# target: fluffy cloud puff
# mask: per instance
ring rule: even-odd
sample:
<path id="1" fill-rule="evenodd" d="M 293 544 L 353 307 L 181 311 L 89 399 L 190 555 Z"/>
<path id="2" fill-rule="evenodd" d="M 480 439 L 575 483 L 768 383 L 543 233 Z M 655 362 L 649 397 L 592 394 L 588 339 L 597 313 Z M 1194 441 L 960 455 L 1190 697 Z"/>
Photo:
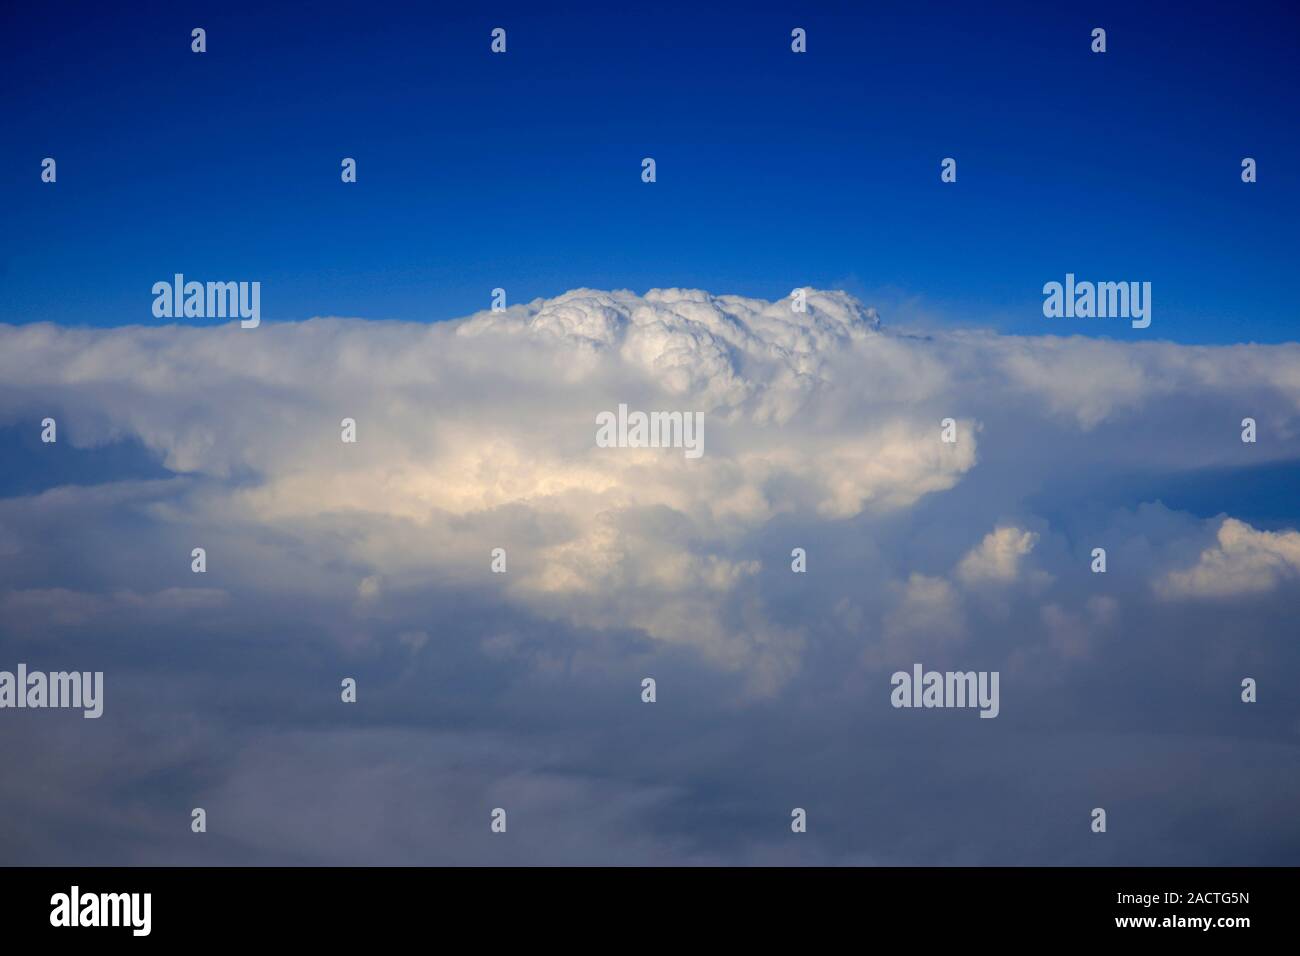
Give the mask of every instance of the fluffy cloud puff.
<path id="1" fill-rule="evenodd" d="M 1225 518 L 1218 530 L 1215 546 L 1206 549 L 1193 567 L 1168 573 L 1157 585 L 1158 592 L 1167 598 L 1188 597 L 1223 598 L 1267 592 L 1284 583 L 1294 584 L 1300 576 L 1300 532 L 1292 531 L 1277 533 L 1258 530 L 1239 520 Z"/>
<path id="2" fill-rule="evenodd" d="M 1032 551 L 1038 539 L 1038 534 L 1013 527 L 1001 527 L 986 535 L 979 547 L 969 552 L 962 560 L 957 569 L 957 575 L 968 585 L 975 586 L 990 582 L 1010 583 L 1019 576 L 1021 559 Z"/>

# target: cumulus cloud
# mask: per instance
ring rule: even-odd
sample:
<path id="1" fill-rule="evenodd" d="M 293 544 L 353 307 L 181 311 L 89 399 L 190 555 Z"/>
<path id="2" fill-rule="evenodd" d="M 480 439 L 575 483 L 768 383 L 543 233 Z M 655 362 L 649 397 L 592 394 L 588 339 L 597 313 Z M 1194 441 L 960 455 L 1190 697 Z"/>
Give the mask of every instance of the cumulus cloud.
<path id="1" fill-rule="evenodd" d="M 889 519 L 978 476 L 985 437 L 1036 445 L 1050 458 L 1023 461 L 1025 482 L 1064 460 L 1130 462 L 1137 448 L 1119 430 L 1143 427 L 1135 411 L 1213 391 L 1235 397 L 1270 390 L 1276 434 L 1293 435 L 1300 388 L 1300 348 L 1288 346 L 1211 349 L 963 332 L 922 338 L 884 329 L 875 312 L 844 293 L 810 291 L 806 313 L 777 302 L 677 289 L 605 292 L 584 290 L 436 325 L 327 319 L 260 327 L 75 329 L 38 325 L 0 328 L 1 420 L 14 423 L 57 413 L 62 439 L 82 448 L 135 439 L 186 482 L 147 506 L 156 518 L 236 538 L 244 586 L 295 576 L 270 565 L 289 546 L 323 581 L 349 576 L 357 613 L 422 580 L 478 585 L 493 547 L 507 548 L 510 568 L 500 584 L 509 600 L 580 627 L 633 627 L 660 641 L 686 644 L 718 664 L 753 671 L 769 689 L 796 673 L 807 636 L 801 627 L 742 623 L 761 599 L 760 571 L 772 559 L 757 547 L 767 529 L 789 520 L 821 525 Z M 618 407 L 704 413 L 705 452 L 697 461 L 669 449 L 596 447 L 595 415 Z M 945 558 L 957 581 L 972 591 L 1016 583 L 1038 534 L 1008 525 L 995 528 L 969 553 Z M 879 633 L 899 636 L 928 613 L 938 631 L 957 634 L 960 602 L 913 568 L 897 567 L 893 580 L 904 596 Z M 1218 441 L 1150 449 L 1174 469 L 1224 460 L 1233 450 L 1228 429 Z M 1259 545 L 1232 557 L 1234 579 L 1275 580 L 1283 553 Z M 343 418 L 357 421 L 357 444 L 338 440 Z M 940 421 L 957 420 L 958 442 L 939 441 Z M 1000 466 L 999 484 L 1014 488 L 1022 478 Z M 5 531 L 6 552 L 19 544 Z"/>
<path id="2" fill-rule="evenodd" d="M 129 328 L 107 331 L 32 326 L 3 329 L 3 374 L 19 393 L 55 390 L 65 440 L 90 447 L 131 435 L 178 473 L 206 479 L 172 513 L 230 527 L 276 528 L 359 568 L 359 598 L 371 601 L 391 579 L 428 574 L 478 580 L 493 546 L 507 547 L 512 568 L 506 580 L 511 597 L 589 625 L 631 624 L 662 640 L 689 642 L 713 659 L 775 675 L 789 670 L 799 634 L 730 628 L 716 606 L 721 595 L 744 588 L 759 562 L 730 554 L 734 541 L 783 513 L 804 512 L 832 520 L 905 508 L 922 496 L 951 488 L 977 459 L 974 430 L 957 446 L 938 444 L 934 417 L 892 396 L 886 414 L 852 415 L 865 390 L 892 390 L 897 376 L 886 353 L 874 356 L 881 375 L 861 379 L 852 356 L 871 359 L 881 331 L 875 314 L 844 294 L 813 292 L 805 314 L 775 303 L 680 289 L 645 294 L 578 292 L 436 326 L 331 320 L 263 327 L 252 338 L 242 329 Z M 622 403 L 635 409 L 701 412 L 707 421 L 705 455 L 698 461 L 657 449 L 598 449 L 593 440 L 595 416 Z M 344 417 L 357 421 L 357 444 L 339 442 L 339 424 Z M 935 378 L 910 397 L 914 402 L 939 384 Z"/>
<path id="3" fill-rule="evenodd" d="M 1294 583 L 1300 576 L 1300 531 L 1275 532 L 1261 531 L 1244 522 L 1230 518 L 1222 521 L 1217 533 L 1217 544 L 1203 551 L 1196 565 L 1184 570 L 1171 571 L 1156 585 L 1159 593 L 1166 598 L 1226 598 L 1267 592 L 1284 583 Z"/>
<path id="4" fill-rule="evenodd" d="M 958 577 L 969 586 L 977 586 L 987 583 L 1008 583 L 1016 580 L 1020 572 L 1021 559 L 1032 551 L 1038 539 L 1038 534 L 1007 526 L 998 528 L 986 535 L 979 546 L 963 557 L 956 571 Z"/>
<path id="5" fill-rule="evenodd" d="M 1053 766 L 1054 804 L 1090 791 L 1099 773 L 1140 797 L 1166 778 L 1140 760 L 1176 714 L 1181 732 L 1222 736 L 1240 674 L 1300 667 L 1284 634 L 1295 613 L 1300 547 L 1290 497 L 1255 494 L 1246 476 L 1284 472 L 1300 457 L 1300 345 L 1214 347 L 895 329 L 845 293 L 810 291 L 807 314 L 777 302 L 670 288 L 639 294 L 582 290 L 436 325 L 326 318 L 257 328 L 0 326 L 0 479 L 21 475 L 21 489 L 0 498 L 0 655 L 12 665 L 105 668 L 112 677 L 92 763 L 40 762 L 36 778 L 0 788 L 1 835 L 21 860 L 285 862 L 479 861 L 501 844 L 452 837 L 488 803 L 517 805 L 522 837 L 512 862 L 743 861 L 1027 862 L 1007 847 L 1043 847 L 1042 861 L 1080 858 L 1069 832 L 1023 792 L 1024 748 L 1045 740 L 1032 767 Z M 919 661 L 930 667 L 1003 670 L 1003 709 L 995 722 L 902 717 L 888 707 L 888 673 Z M 705 450 L 597 447 L 596 415 L 618 408 L 703 413 Z M 71 753 L 67 727 L 26 714 L 0 724 L 0 744 L 10 753 Z M 116 794 L 119 829 L 75 850 L 60 836 L 85 815 L 76 793 Z M 157 820 L 205 801 L 232 837 L 179 844 Z M 1203 773 L 1199 737 L 1180 771 L 1190 794 L 1261 763 L 1234 749 Z M 1111 861 L 1188 862 L 1187 840 L 1115 844 Z M 1266 835 L 1238 827 L 1229 840 L 1245 859 L 1287 857 L 1274 836 L 1300 829 L 1277 821 Z M 792 848 L 771 807 L 818 802 L 807 842 Z M 1276 705 L 1254 719 L 1285 753 L 1300 714 Z M 870 798 L 907 826 L 839 828 Z M 265 808 L 262 794 L 283 795 L 313 826 L 301 830 Z M 990 796 L 959 820 L 947 795 L 969 787 Z M 430 821 L 410 794 L 446 785 Z M 46 415 L 59 419 L 58 444 L 28 440 Z M 307 833 L 351 829 L 370 835 L 325 846 Z M 358 678 L 357 709 L 337 703 L 341 676 Z M 366 831 L 387 810 L 420 826 Z M 912 764 L 931 753 L 923 779 L 878 770 Z M 640 704 L 641 679 L 659 680 L 658 704 Z M 1242 444 L 1238 422 L 1256 417 L 1260 442 Z M 361 772 L 332 799 L 319 782 Z M 1090 573 L 1090 551 L 1107 548 L 1108 573 Z M 1300 774 L 1280 766 L 1274 790 L 1300 784 Z M 1195 599 L 1253 594 L 1249 607 Z M 196 546 L 207 549 L 206 575 L 189 570 Z M 342 419 L 356 420 L 357 443 L 340 441 Z M 506 550 L 507 573 L 492 573 L 492 549 Z M 791 570 L 793 548 L 806 549 L 807 572 Z M 945 418 L 957 421 L 957 443 L 940 440 Z M 1251 811 L 1272 812 L 1263 788 Z M 537 833 L 564 833 L 567 851 Z M 1222 642 L 1227 626 L 1250 640 Z"/>

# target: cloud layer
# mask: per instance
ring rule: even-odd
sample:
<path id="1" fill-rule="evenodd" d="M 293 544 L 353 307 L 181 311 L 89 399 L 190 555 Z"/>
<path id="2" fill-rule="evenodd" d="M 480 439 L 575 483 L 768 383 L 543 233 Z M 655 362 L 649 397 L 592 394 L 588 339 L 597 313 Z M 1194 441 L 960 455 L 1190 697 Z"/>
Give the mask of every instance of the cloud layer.
<path id="1" fill-rule="evenodd" d="M 1175 861 L 1151 839 L 1079 841 L 1077 820 L 1108 799 L 1145 820 L 1156 773 L 1134 757 L 1136 736 L 1240 726 L 1243 746 L 1223 749 L 1228 765 L 1271 747 L 1273 786 L 1300 782 L 1295 705 L 1236 702 L 1241 677 L 1288 673 L 1298 656 L 1281 623 L 1295 613 L 1300 550 L 1294 502 L 1244 497 L 1244 479 L 1300 460 L 1300 345 L 1205 347 L 973 332 L 920 335 L 883 326 L 874 312 L 844 293 L 809 291 L 806 314 L 776 302 L 672 289 L 637 294 L 584 290 L 436 325 L 320 319 L 255 328 L 0 326 L 0 423 L 22 491 L 0 500 L 0 647 L 7 661 L 103 662 L 110 695 L 101 732 L 111 753 L 134 751 L 152 715 L 216 720 L 215 740 L 199 733 L 152 760 L 48 770 L 65 788 L 113 782 L 136 841 L 104 839 L 98 861 L 191 860 L 203 852 L 149 819 L 210 801 L 225 804 L 222 860 L 411 861 L 423 844 L 382 836 L 324 853 L 280 826 L 259 785 L 311 800 L 318 777 L 354 773 L 349 797 L 318 808 L 324 828 L 377 811 L 366 796 L 444 776 L 474 739 L 491 753 L 444 807 L 473 821 L 512 798 L 552 825 L 585 829 L 559 847 L 533 835 L 510 845 L 442 842 L 449 861 L 608 861 L 601 848 L 659 862 L 924 862 Z M 793 844 L 785 821 L 792 806 L 851 807 L 869 781 L 831 771 L 865 759 L 901 774 L 926 749 L 976 754 L 887 787 L 877 809 L 941 830 L 938 794 L 965 786 L 996 832 L 952 832 L 946 843 L 880 836 L 881 821 L 842 821 Z M 888 673 L 912 665 L 1003 670 L 1002 715 L 973 725 L 888 708 Z M 704 456 L 692 461 L 675 448 L 597 448 L 596 415 L 619 408 L 704 413 Z M 1014 788 L 1018 748 L 1047 747 L 1058 740 L 1068 821 Z M 1278 819 L 1271 850 L 1243 835 L 1190 845 L 1178 859 L 1223 862 L 1300 856 L 1300 830 Z M 25 751 L 71 729 L 5 714 L 0 736 Z M 0 798 L 14 813 L 86 820 L 82 802 L 40 811 L 27 785 L 9 783 Z M 74 853 L 39 827 L 15 844 L 30 855 Z M 1254 780 L 1239 805 L 1217 795 L 1217 813 L 1262 810 L 1266 781 Z M 135 792 L 160 773 L 174 782 L 176 805 Z M 1172 773 L 1205 785 L 1190 756 L 1171 751 Z M 73 480 L 49 478 L 54 456 L 77 456 Z M 337 703 L 338 680 L 358 676 L 359 704 Z M 58 420 L 58 444 L 31 441 L 45 416 Z M 1207 808 L 1197 800 L 1174 806 L 1173 829 Z M 640 677 L 659 680 L 659 702 L 640 704 Z M 807 766 L 809 740 L 823 740 L 826 765 Z M 208 573 L 190 573 L 191 548 L 207 549 Z M 1244 417 L 1257 420 L 1258 442 L 1240 441 Z M 325 755 L 337 745 L 356 755 L 345 768 Z M 1096 547 L 1107 549 L 1107 573 L 1089 570 Z M 507 573 L 491 572 L 493 548 L 505 549 Z M 791 572 L 794 548 L 807 552 L 807 573 Z M 356 421 L 356 443 L 340 441 L 343 419 Z M 439 746 L 417 760 L 425 734 Z"/>

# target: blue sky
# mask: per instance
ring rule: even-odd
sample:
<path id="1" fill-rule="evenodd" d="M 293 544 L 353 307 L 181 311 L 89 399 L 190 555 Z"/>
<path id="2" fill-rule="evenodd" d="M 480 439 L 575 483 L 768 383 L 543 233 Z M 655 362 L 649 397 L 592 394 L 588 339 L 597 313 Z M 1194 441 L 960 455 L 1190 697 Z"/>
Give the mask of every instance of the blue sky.
<path id="1" fill-rule="evenodd" d="M 1073 271 L 1081 278 L 1152 281 L 1156 318 L 1146 333 L 1103 322 L 1052 330 L 1194 342 L 1294 340 L 1294 224 L 1297 218 L 1295 13 L 1282 4 L 1244 4 L 1225 14 L 1216 4 L 953 4 L 936 11 L 917 4 L 747 5 L 745 16 L 687 5 L 628 8 L 493 4 L 463 15 L 421 5 L 139 4 L 122 11 L 53 2 L 7 9 L 2 70 L 7 91 L 0 168 L 6 224 L 0 246 L 1 319 L 103 325 L 152 323 L 150 285 L 179 271 L 198 279 L 260 279 L 268 320 L 334 315 L 440 321 L 484 308 L 497 285 L 516 303 L 574 288 L 694 287 L 776 299 L 797 285 L 846 289 L 881 307 L 885 319 L 1043 333 L 1041 284 Z M 48 154 L 60 163 L 55 186 L 39 182 L 39 161 Z M 488 53 L 491 27 L 508 29 L 509 53 Z M 789 52 L 791 27 L 809 30 L 809 54 Z M 359 183 L 339 182 L 341 157 L 358 159 Z M 1259 183 L 1240 183 L 1241 157 L 1259 160 Z M 1091 27 L 1108 29 L 1108 53 L 1089 53 Z M 958 183 L 939 183 L 939 160 L 958 159 Z M 207 28 L 209 52 L 190 53 L 189 30 Z M 644 155 L 658 160 L 658 183 L 639 181 Z"/>

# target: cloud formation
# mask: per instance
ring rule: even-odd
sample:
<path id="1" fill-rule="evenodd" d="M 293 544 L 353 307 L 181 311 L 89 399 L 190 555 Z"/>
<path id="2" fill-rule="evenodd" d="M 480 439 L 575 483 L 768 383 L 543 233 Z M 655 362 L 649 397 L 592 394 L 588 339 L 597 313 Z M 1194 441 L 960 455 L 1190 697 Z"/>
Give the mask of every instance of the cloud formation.
<path id="1" fill-rule="evenodd" d="M 308 714 L 324 734 L 349 732 L 328 702 L 340 674 L 360 673 L 361 699 L 394 724 L 509 738 L 502 773 L 528 772 L 520 730 L 544 738 L 549 761 L 568 767 L 558 795 L 604 786 L 623 809 L 606 820 L 642 852 L 666 826 L 681 860 L 771 859 L 792 850 L 691 829 L 677 800 L 733 800 L 722 776 L 701 771 L 708 759 L 741 780 L 734 761 L 759 758 L 734 741 L 675 742 L 654 784 L 610 756 L 610 734 L 653 733 L 613 702 L 653 671 L 681 729 L 728 724 L 740 738 L 772 708 L 802 713 L 807 730 L 857 721 L 903 747 L 916 745 L 917 724 L 898 725 L 887 706 L 889 671 L 913 664 L 1004 670 L 1002 713 L 986 738 L 1062 721 L 1062 699 L 1089 713 L 1088 689 L 1166 655 L 1173 635 L 1220 650 L 1184 663 L 1179 686 L 1236 685 L 1240 670 L 1294 659 L 1265 635 L 1294 608 L 1300 537 L 1289 503 L 1245 498 L 1239 477 L 1300 461 L 1300 345 L 1204 347 L 963 331 L 922 335 L 883 326 L 875 312 L 844 293 L 809 291 L 806 314 L 778 302 L 673 289 L 636 293 L 583 290 L 437 325 L 328 318 L 256 328 L 0 326 L 0 428 L 13 437 L 9 459 L 36 487 L 0 500 L 0 650 L 31 656 L 57 637 L 62 652 L 108 658 L 146 688 L 159 668 L 174 682 L 178 712 L 214 708 L 212 669 L 248 659 L 317 701 L 272 709 L 251 673 L 242 706 L 285 723 L 241 758 L 227 753 L 221 790 L 240 806 Z M 597 447 L 596 415 L 619 408 L 704 413 L 704 455 L 692 461 L 678 449 Z M 1261 635 L 1252 648 L 1223 648 L 1216 617 L 1193 610 L 1204 596 L 1229 603 L 1237 626 Z M 854 858 L 937 862 L 938 849 L 847 841 Z M 51 456 L 78 454 L 78 481 L 39 480 Z M 97 462 L 135 448 L 126 471 L 96 478 Z M 56 446 L 26 440 L 46 415 L 59 421 Z M 555 696 L 588 706 L 576 739 Z M 1243 445 L 1238 421 L 1257 418 L 1260 441 Z M 206 576 L 189 572 L 192 547 L 208 549 Z M 1108 573 L 1090 573 L 1093 548 L 1108 549 Z M 779 748 L 792 767 L 805 741 L 789 738 Z M 491 573 L 492 549 L 506 550 L 507 573 Z M 342 419 L 356 420 L 356 444 L 340 441 Z M 792 549 L 806 549 L 807 573 L 792 572 Z M 956 443 L 940 439 L 947 418 L 956 421 Z M 1272 740 L 1294 732 L 1277 713 Z M 836 737 L 831 748 L 846 761 L 852 744 Z M 837 859 L 833 842 L 805 858 Z"/>
<path id="2" fill-rule="evenodd" d="M 1156 585 L 1161 594 L 1169 598 L 1184 597 L 1223 598 L 1267 592 L 1283 584 L 1294 584 L 1300 576 L 1300 532 L 1290 531 L 1279 533 L 1258 530 L 1240 520 L 1224 519 L 1218 530 L 1216 545 L 1203 551 L 1195 565 L 1185 570 L 1171 572 Z"/>
<path id="3" fill-rule="evenodd" d="M 1007 583 L 1015 581 L 1020 573 L 1021 559 L 1032 551 L 1038 539 L 1038 534 L 1010 526 L 998 528 L 986 535 L 980 545 L 963 557 L 957 569 L 957 576 L 970 587 L 988 583 Z"/>

